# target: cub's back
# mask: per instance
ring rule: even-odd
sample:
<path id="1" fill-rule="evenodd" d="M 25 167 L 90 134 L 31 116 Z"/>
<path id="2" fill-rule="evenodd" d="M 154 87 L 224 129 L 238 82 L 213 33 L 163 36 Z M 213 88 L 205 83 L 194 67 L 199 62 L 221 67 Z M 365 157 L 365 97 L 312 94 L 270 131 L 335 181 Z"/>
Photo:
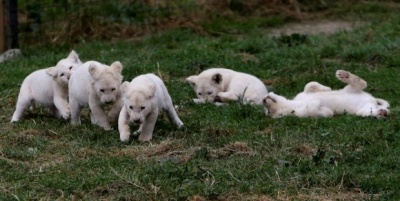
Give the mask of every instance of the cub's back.
<path id="1" fill-rule="evenodd" d="M 53 78 L 49 75 L 46 73 L 46 69 L 41 69 L 33 72 L 26 77 L 23 82 L 21 86 L 21 90 L 20 93 L 29 94 L 33 97 L 32 98 L 44 105 L 53 105 L 53 99 L 49 99 L 49 97 L 53 97 L 54 95 L 53 84 Z"/>
<path id="2" fill-rule="evenodd" d="M 80 66 L 77 69 L 71 76 L 71 77 L 69 81 L 69 96 L 73 96 L 79 100 L 79 102 L 87 102 L 88 100 L 88 96 L 91 85 L 91 77 L 89 71 L 89 66 L 94 63 L 98 66 L 102 66 L 99 62 L 93 61 L 89 61 L 84 63 Z"/>

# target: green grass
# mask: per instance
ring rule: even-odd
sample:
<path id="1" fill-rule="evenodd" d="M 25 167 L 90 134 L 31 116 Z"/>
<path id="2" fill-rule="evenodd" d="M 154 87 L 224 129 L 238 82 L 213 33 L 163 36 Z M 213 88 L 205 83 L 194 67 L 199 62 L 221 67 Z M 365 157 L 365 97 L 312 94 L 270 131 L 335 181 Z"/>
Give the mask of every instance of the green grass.
<path id="1" fill-rule="evenodd" d="M 47 47 L 23 47 L 24 57 L 1 64 L 2 73 L 0 83 L 0 200 L 53 200 L 58 199 L 101 200 L 181 200 L 204 199 L 252 200 L 256 199 L 293 200 L 317 200 L 329 198 L 340 200 L 380 199 L 385 200 L 398 200 L 400 185 L 400 133 L 399 108 L 400 86 L 399 81 L 400 15 L 389 9 L 388 14 L 368 13 L 366 25 L 351 31 L 344 31 L 329 35 L 316 35 L 271 37 L 262 25 L 263 21 L 255 21 L 246 26 L 242 24 L 224 25 L 217 35 L 198 34 L 188 29 L 177 29 L 143 38 L 139 40 L 106 42 L 94 41 L 83 44 Z M 67 121 L 50 118 L 43 109 L 38 109 L 18 123 L 9 123 L 14 109 L 20 85 L 25 77 L 34 70 L 54 65 L 60 59 L 67 56 L 70 49 L 75 49 L 83 61 L 94 60 L 109 64 L 117 60 L 122 61 L 124 80 L 130 80 L 140 74 L 152 72 L 161 75 L 175 104 L 180 106 L 179 115 L 185 124 L 185 129 L 176 129 L 168 121 L 165 115 L 161 115 L 157 122 L 153 139 L 150 143 L 139 143 L 135 138 L 127 145 L 120 143 L 118 131 L 105 131 L 91 124 L 86 112 L 82 126 L 72 128 Z M 269 83 L 269 90 L 288 97 L 293 97 L 310 81 L 317 81 L 336 89 L 345 86 L 333 76 L 337 69 L 345 69 L 358 75 L 368 82 L 367 91 L 390 102 L 392 114 L 386 119 L 363 118 L 349 115 L 325 119 L 287 117 L 278 119 L 267 118 L 264 114 L 263 107 L 234 104 L 224 107 L 217 107 L 210 104 L 196 105 L 190 101 L 195 95 L 190 85 L 184 82 L 184 78 L 211 67 L 224 67 L 252 74 Z M 363 9 L 355 7 L 356 12 L 370 11 L 369 7 Z M 349 13 L 351 19 L 360 20 Z M 243 28 L 247 31 L 232 31 Z"/>

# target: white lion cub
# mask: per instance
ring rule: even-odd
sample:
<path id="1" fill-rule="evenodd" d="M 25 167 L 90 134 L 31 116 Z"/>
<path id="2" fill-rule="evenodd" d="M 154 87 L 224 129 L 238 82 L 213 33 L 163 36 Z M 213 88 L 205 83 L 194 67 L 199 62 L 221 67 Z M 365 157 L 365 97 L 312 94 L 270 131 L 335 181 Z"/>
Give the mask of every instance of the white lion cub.
<path id="1" fill-rule="evenodd" d="M 234 71 L 229 69 L 221 68 L 212 68 L 202 72 L 198 75 L 193 75 L 186 78 L 186 81 L 191 84 L 195 91 L 198 99 L 193 99 L 195 103 L 216 102 L 217 105 L 221 105 L 217 102 L 222 102 L 222 104 L 231 101 L 240 101 L 243 103 L 251 103 L 255 104 L 262 105 L 263 99 L 268 92 L 263 82 L 256 77 L 252 75 L 244 73 Z"/>
<path id="2" fill-rule="evenodd" d="M 72 50 L 67 58 L 60 60 L 55 67 L 52 67 L 35 71 L 25 78 L 21 86 L 14 114 L 13 114 L 11 122 L 16 122 L 20 120 L 25 110 L 36 105 L 41 105 L 49 108 L 55 117 L 60 118 L 68 119 L 70 114 L 70 108 L 68 104 L 68 82 L 72 74 L 76 69 L 82 63 L 75 51 Z"/>
<path id="3" fill-rule="evenodd" d="M 130 82 L 124 82 L 121 87 L 122 89 L 124 106 L 123 106 L 119 116 L 118 125 L 120 135 L 120 139 L 123 143 L 129 141 L 130 133 L 130 128 L 129 123 L 132 122 L 140 125 L 138 130 L 134 133 L 140 133 L 138 140 L 142 142 L 151 140 L 154 128 L 159 113 L 162 109 L 166 111 L 171 122 L 175 124 L 178 127 L 182 127 L 183 123 L 178 116 L 173 106 L 171 98 L 162 80 L 154 74 L 144 74 L 146 75 L 141 75 L 135 78 Z"/>
<path id="4" fill-rule="evenodd" d="M 111 128 L 110 121 L 116 122 L 118 117 L 119 112 L 122 106 L 120 87 L 122 80 L 121 72 L 123 68 L 122 64 L 118 61 L 115 62 L 108 66 L 95 61 L 87 61 L 73 74 L 69 83 L 69 101 L 71 109 L 71 124 L 76 125 L 80 125 L 81 123 L 80 114 L 83 107 L 88 105 L 91 113 L 91 122 L 98 125 L 106 130 L 110 130 Z M 105 106 L 111 106 L 107 116 L 105 112 Z"/>
<path id="5" fill-rule="evenodd" d="M 332 89 L 316 82 L 311 82 L 306 85 L 303 92 L 299 93 L 293 100 L 289 100 L 284 97 L 275 94 L 271 92 L 264 99 L 265 111 L 267 116 L 278 117 L 290 115 L 293 115 L 301 117 L 331 117 L 335 114 L 341 114 L 346 113 L 364 117 L 368 116 L 379 117 L 386 117 L 389 113 L 389 103 L 382 99 L 376 98 L 369 94 L 363 91 L 367 86 L 367 82 L 355 75 L 343 70 L 338 70 L 336 73 L 336 77 L 343 82 L 349 84 L 341 90 L 330 90 Z"/>

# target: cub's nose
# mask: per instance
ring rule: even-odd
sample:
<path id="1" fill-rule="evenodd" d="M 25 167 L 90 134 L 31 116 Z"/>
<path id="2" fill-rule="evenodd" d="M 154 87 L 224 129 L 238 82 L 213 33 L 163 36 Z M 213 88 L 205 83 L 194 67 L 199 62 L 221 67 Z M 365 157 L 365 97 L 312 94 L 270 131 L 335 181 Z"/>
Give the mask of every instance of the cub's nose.
<path id="1" fill-rule="evenodd" d="M 135 124 L 141 124 L 141 120 L 139 119 L 135 119 L 133 120 Z"/>
<path id="2" fill-rule="evenodd" d="M 109 104 L 110 104 L 114 101 L 107 101 L 104 103 Z"/>
<path id="3" fill-rule="evenodd" d="M 384 110 L 385 109 L 380 109 L 378 112 L 378 116 L 383 117 L 387 117 L 388 115 L 388 111 Z"/>

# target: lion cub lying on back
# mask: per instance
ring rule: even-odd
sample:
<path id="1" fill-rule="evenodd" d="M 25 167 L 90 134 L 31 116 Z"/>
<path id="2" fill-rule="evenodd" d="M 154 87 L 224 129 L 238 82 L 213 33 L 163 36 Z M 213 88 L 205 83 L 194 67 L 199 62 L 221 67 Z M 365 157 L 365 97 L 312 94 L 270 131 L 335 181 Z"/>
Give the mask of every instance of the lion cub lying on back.
<path id="1" fill-rule="evenodd" d="M 290 115 L 293 115 L 301 117 L 331 117 L 335 114 L 341 114 L 346 113 L 364 117 L 369 116 L 378 117 L 386 117 L 389 113 L 389 103 L 382 99 L 376 98 L 369 94 L 363 91 L 367 86 L 367 82 L 352 73 L 342 70 L 338 70 L 336 73 L 336 77 L 343 82 L 349 84 L 341 90 L 330 90 L 332 89 L 316 82 L 311 82 L 306 85 L 303 92 L 299 93 L 293 100 L 289 100 L 281 96 L 275 94 L 271 92 L 264 99 L 265 111 L 267 116 L 278 117 Z"/>
<path id="2" fill-rule="evenodd" d="M 138 141 L 147 141 L 151 140 L 155 124 L 159 113 L 163 110 L 167 112 L 170 121 L 178 127 L 182 127 L 183 123 L 178 116 L 173 106 L 171 98 L 162 80 L 154 74 L 144 74 L 146 75 L 141 75 L 135 78 L 130 82 L 124 82 L 121 87 L 121 90 L 123 94 L 123 100 L 124 106 L 123 106 L 119 116 L 118 125 L 120 135 L 120 139 L 123 143 L 129 141 L 130 133 L 130 128 L 129 123 L 131 122 L 140 125 L 138 130 L 134 133 L 140 133 Z"/>
<path id="3" fill-rule="evenodd" d="M 260 79 L 254 76 L 249 74 L 238 72 L 229 69 L 219 68 L 212 68 L 202 72 L 198 75 L 194 75 L 187 78 L 186 77 L 186 81 L 191 84 L 195 91 L 198 99 L 193 99 L 195 103 L 215 102 L 218 105 L 222 104 L 220 102 L 225 103 L 231 101 L 240 101 L 243 103 L 251 103 L 255 104 L 262 105 L 262 101 L 267 93 L 267 89 Z"/>

